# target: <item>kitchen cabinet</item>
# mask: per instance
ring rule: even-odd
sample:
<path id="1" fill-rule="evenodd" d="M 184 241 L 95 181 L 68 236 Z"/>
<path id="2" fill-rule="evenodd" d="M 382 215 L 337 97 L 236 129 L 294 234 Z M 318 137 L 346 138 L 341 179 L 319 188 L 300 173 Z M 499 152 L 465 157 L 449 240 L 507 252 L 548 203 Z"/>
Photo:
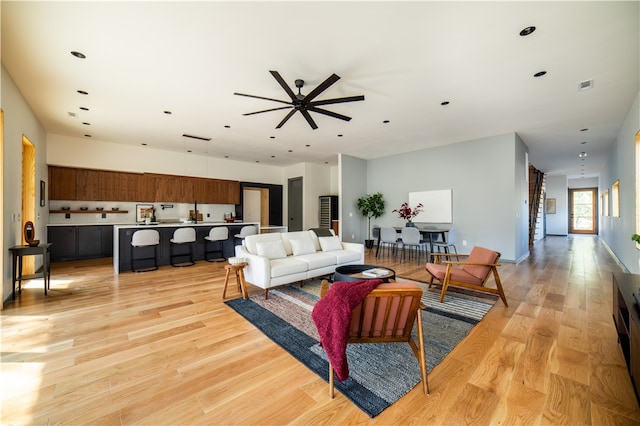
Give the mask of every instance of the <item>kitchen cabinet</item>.
<path id="1" fill-rule="evenodd" d="M 89 225 L 85 226 L 48 226 L 48 242 L 52 243 L 51 250 L 51 261 L 63 261 L 94 258 L 111 257 L 113 254 L 113 225 Z"/>
<path id="2" fill-rule="evenodd" d="M 135 173 L 88 169 L 49 166 L 49 200 L 113 201 L 136 202 L 166 202 L 212 204 L 241 204 L 240 183 L 236 181 L 150 173 Z"/>
<path id="3" fill-rule="evenodd" d="M 76 168 L 49 166 L 48 172 L 49 180 L 49 200 L 76 200 Z"/>

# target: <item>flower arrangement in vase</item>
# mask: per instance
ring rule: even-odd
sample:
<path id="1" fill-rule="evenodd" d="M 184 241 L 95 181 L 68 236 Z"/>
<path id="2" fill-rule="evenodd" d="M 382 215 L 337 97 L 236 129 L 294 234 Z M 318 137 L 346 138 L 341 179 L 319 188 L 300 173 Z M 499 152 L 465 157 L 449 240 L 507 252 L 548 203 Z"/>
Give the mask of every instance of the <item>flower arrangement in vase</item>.
<path id="1" fill-rule="evenodd" d="M 412 221 L 418 214 L 422 212 L 424 207 L 422 203 L 420 203 L 414 208 L 409 207 L 408 203 L 404 202 L 399 209 L 395 209 L 391 212 L 397 212 L 400 218 L 407 220 L 406 226 L 415 226 Z"/>

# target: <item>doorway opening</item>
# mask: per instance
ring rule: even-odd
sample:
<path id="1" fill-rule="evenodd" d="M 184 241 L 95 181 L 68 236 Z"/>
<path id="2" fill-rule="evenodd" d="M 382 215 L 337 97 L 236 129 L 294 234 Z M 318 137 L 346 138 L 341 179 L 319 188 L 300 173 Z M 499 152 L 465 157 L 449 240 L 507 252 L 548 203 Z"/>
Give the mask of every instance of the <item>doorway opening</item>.
<path id="1" fill-rule="evenodd" d="M 36 189 L 35 180 L 36 158 L 34 145 L 29 141 L 27 137 L 23 135 L 22 138 L 22 205 L 21 209 L 22 225 L 28 221 L 36 223 L 35 217 Z M 26 256 L 23 260 L 23 272 L 27 274 L 34 274 L 34 256 Z M 27 243 L 22 234 L 22 245 Z"/>
<path id="2" fill-rule="evenodd" d="M 569 189 L 569 209 L 570 213 L 569 224 L 569 232 L 579 234 L 597 234 L 597 222 L 596 218 L 597 210 L 596 206 L 597 194 L 597 188 L 583 188 L 579 189 Z"/>
<path id="3" fill-rule="evenodd" d="M 269 209 L 269 188 L 245 187 L 243 190 L 243 221 L 248 222 L 259 222 L 261 226 L 267 226 L 270 224 Z"/>

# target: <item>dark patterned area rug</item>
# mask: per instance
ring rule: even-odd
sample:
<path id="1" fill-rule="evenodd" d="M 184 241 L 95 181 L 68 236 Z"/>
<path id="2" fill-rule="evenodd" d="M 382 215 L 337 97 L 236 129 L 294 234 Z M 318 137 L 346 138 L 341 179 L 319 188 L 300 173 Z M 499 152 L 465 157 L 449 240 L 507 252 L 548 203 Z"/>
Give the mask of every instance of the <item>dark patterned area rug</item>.
<path id="1" fill-rule="evenodd" d="M 328 364 L 324 350 L 320 347 L 318 335 L 311 316 L 312 309 L 319 297 L 320 280 L 306 281 L 301 288 L 299 284 L 280 287 L 269 291 L 269 299 L 265 300 L 261 292 L 246 300 L 241 298 L 224 302 L 310 369 L 328 382 Z M 390 343 L 386 344 L 348 344 L 347 349 L 350 377 L 342 382 L 336 380 L 335 387 L 368 415 L 373 418 L 407 393 L 420 381 L 419 365 L 409 345 L 405 343 Z M 448 293 L 443 304 L 439 303 L 439 288 L 428 289 L 424 283 L 417 282 L 423 290 L 423 301 L 427 307 L 423 314 L 427 365 L 430 372 L 457 345 L 482 318 L 495 303 L 495 298 L 487 300 L 473 295 Z"/>

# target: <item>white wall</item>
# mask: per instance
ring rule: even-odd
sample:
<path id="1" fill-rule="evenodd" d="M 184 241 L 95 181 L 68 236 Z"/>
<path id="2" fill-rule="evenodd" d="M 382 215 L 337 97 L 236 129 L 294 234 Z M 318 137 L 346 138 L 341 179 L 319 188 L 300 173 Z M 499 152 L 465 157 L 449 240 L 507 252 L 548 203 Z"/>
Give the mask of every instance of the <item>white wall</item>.
<path id="1" fill-rule="evenodd" d="M 568 183 L 566 175 L 558 175 L 554 176 L 546 176 L 546 195 L 547 199 L 552 198 L 556 199 L 556 214 L 546 214 L 546 235 L 559 235 L 566 236 L 568 233 L 568 196 L 567 189 Z"/>
<path id="2" fill-rule="evenodd" d="M 89 143 L 84 138 L 74 138 L 51 134 L 47 138 L 47 163 L 53 165 L 128 172 L 145 172 L 224 179 L 275 184 L 283 184 L 283 168 L 279 167 L 260 164 L 252 164 L 248 168 L 246 162 L 241 162 L 228 159 L 212 158 L 190 153 L 181 153 L 140 146 L 136 146 L 93 140 Z"/>
<path id="3" fill-rule="evenodd" d="M 339 154 L 339 160 L 340 204 L 339 208 L 340 234 L 343 241 L 364 243 L 367 236 L 367 220 L 362 216 L 357 208 L 357 199 L 368 193 L 377 193 L 379 189 L 372 185 L 368 185 L 369 170 L 369 162 L 362 159 L 342 154 Z"/>
<path id="4" fill-rule="evenodd" d="M 614 217 L 608 216 L 600 218 L 600 233 L 601 237 L 617 257 L 631 273 L 640 273 L 640 250 L 636 249 L 634 242 L 630 239 L 632 234 L 637 232 L 635 223 L 636 217 L 636 180 L 640 179 L 635 164 L 635 135 L 640 129 L 640 91 L 617 137 L 600 179 L 600 194 L 611 188 L 611 184 L 620 179 L 620 217 Z"/>
<path id="5" fill-rule="evenodd" d="M 21 95 L 10 76 L 2 65 L 0 77 L 0 84 L 2 93 L 1 106 L 4 112 L 4 123 L 3 194 L 3 234 L 3 273 L 2 300 L 5 301 L 10 297 L 12 281 L 11 257 L 8 248 L 22 243 L 23 222 L 21 214 L 22 198 L 22 135 L 26 136 L 35 147 L 36 161 L 35 181 L 48 181 L 48 174 L 46 162 L 46 135 L 43 128 Z M 39 198 L 37 194 L 36 199 L 36 219 L 34 223 L 36 230 L 35 238 L 42 241 L 46 241 L 46 222 L 48 215 L 48 201 L 44 207 L 39 207 Z M 40 267 L 42 263 L 40 258 L 36 256 L 35 267 Z"/>

